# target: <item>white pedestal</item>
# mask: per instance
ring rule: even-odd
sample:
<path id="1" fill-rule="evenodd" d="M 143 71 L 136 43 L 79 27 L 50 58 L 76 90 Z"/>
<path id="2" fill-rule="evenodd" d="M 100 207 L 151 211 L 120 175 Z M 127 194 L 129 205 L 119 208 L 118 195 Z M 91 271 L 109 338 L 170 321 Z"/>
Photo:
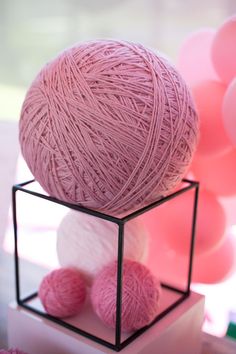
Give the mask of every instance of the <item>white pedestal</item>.
<path id="1" fill-rule="evenodd" d="M 8 319 L 8 337 L 9 347 L 16 347 L 30 354 L 110 354 L 115 352 L 56 324 L 26 310 L 16 305 L 16 303 L 9 304 Z M 204 312 L 204 297 L 195 293 L 191 293 L 190 297 L 182 303 L 170 313 L 121 351 L 122 354 L 199 354 L 201 345 L 201 330 Z"/>

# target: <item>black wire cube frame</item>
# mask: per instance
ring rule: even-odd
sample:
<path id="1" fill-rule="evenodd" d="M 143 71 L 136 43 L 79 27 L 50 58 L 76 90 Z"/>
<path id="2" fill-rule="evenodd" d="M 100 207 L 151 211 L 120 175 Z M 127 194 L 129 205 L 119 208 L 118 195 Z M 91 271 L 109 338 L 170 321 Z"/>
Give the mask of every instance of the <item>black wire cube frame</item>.
<path id="1" fill-rule="evenodd" d="M 182 181 L 187 185 L 175 192 L 122 218 L 118 218 L 105 214 L 77 205 L 64 202 L 52 197 L 27 189 L 26 186 L 36 181 L 32 180 L 26 182 L 14 185 L 12 189 L 13 221 L 15 247 L 14 251 L 15 269 L 16 301 L 22 307 L 35 313 L 68 329 L 92 340 L 98 343 L 116 351 L 120 351 L 134 340 L 154 324 L 165 316 L 187 298 L 190 294 L 190 287 L 191 281 L 194 245 L 198 198 L 199 184 L 200 183 L 185 179 Z M 81 212 L 110 221 L 118 225 L 118 250 L 117 259 L 118 263 L 117 274 L 116 318 L 115 339 L 115 344 L 109 342 L 88 332 L 74 326 L 62 320 L 47 314 L 39 310 L 27 302 L 37 297 L 38 293 L 35 292 L 24 298 L 21 297 L 19 264 L 18 247 L 18 241 L 17 210 L 16 191 L 27 193 L 37 197 L 45 199 L 51 202 L 56 203 Z M 162 287 L 176 292 L 180 294 L 179 298 L 167 308 L 159 314 L 149 325 L 139 329 L 122 342 L 121 339 L 121 320 L 122 298 L 122 272 L 123 258 L 124 236 L 124 226 L 126 222 L 174 198 L 181 194 L 193 189 L 195 189 L 191 231 L 191 239 L 188 266 L 187 286 L 184 291 L 168 284 L 161 283 Z"/>

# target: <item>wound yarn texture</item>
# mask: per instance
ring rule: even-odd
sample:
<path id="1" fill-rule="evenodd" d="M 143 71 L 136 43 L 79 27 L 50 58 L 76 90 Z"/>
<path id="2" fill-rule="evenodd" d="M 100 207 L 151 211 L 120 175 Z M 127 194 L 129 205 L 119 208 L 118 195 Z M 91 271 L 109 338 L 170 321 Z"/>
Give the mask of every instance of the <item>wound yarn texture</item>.
<path id="1" fill-rule="evenodd" d="M 86 297 L 86 285 L 84 280 L 78 269 L 72 268 L 61 268 L 53 271 L 44 277 L 40 285 L 39 290 L 39 297 L 47 313 L 51 315 L 59 318 L 63 318 L 72 316 L 78 314 L 82 307 L 85 301 Z"/>
<path id="2" fill-rule="evenodd" d="M 117 214 L 140 207 L 153 201 L 158 197 L 168 194 L 179 183 L 191 161 L 196 146 L 198 131 L 198 120 L 188 88 L 179 74 L 167 61 L 142 45 L 118 40 L 99 40 L 76 45 L 64 51 L 42 69 L 29 89 L 22 107 L 20 123 L 20 142 L 23 155 L 31 171 L 46 192 L 59 199 L 109 213 Z"/>
<path id="3" fill-rule="evenodd" d="M 135 261 L 125 259 L 123 263 L 122 284 L 122 302 L 121 325 L 121 330 L 127 332 L 133 331 L 151 323 L 151 322 L 157 315 L 161 293 L 160 282 L 155 278 L 147 267 Z M 97 276 L 94 281 L 91 292 L 91 299 L 94 310 L 100 319 L 108 326 L 115 329 L 116 323 L 117 279 L 117 262 L 112 262 L 104 268 Z"/>

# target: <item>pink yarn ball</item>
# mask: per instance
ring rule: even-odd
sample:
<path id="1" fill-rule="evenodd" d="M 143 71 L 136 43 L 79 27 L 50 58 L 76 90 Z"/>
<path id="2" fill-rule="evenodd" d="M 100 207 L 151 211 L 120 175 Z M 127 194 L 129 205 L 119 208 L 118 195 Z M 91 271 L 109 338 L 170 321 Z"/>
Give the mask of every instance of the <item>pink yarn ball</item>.
<path id="1" fill-rule="evenodd" d="M 123 265 L 123 277 L 122 308 L 122 314 L 121 327 L 122 331 L 128 332 L 139 329 L 148 324 L 156 317 L 158 309 L 161 290 L 160 283 L 145 266 L 135 261 L 125 259 Z M 109 327 L 115 328 L 116 320 L 116 303 L 117 281 L 117 262 L 112 262 L 103 269 L 96 277 L 91 290 L 91 299 L 94 310 L 100 319 Z"/>
<path id="2" fill-rule="evenodd" d="M 117 214 L 139 207 L 169 193 L 181 179 L 190 163 L 197 142 L 198 128 L 198 120 L 190 94 L 183 80 L 175 69 L 164 59 L 142 45 L 115 40 L 102 40 L 79 44 L 63 52 L 44 67 L 33 82 L 27 94 L 22 108 L 20 124 L 20 140 L 23 156 L 36 179 L 49 194 L 59 199 L 102 211 Z"/>
<path id="3" fill-rule="evenodd" d="M 80 273 L 77 269 L 73 268 L 62 268 L 53 271 L 46 276 L 42 281 L 40 285 L 39 292 L 39 297 L 47 313 L 53 316 L 61 318 L 67 317 L 75 315 L 79 312 L 85 301 L 86 295 L 86 286 L 84 281 Z"/>

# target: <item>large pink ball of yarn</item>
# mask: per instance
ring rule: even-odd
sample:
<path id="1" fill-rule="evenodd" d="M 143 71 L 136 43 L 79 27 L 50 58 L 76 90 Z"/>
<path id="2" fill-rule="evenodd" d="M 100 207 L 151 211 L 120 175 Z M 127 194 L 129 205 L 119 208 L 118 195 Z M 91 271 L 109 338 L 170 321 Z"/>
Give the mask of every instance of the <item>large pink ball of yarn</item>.
<path id="1" fill-rule="evenodd" d="M 123 264 L 123 276 L 122 311 L 121 330 L 128 332 L 138 329 L 150 323 L 156 317 L 159 305 L 160 294 L 161 290 L 159 281 L 153 276 L 147 267 L 137 262 L 126 259 Z M 96 277 L 91 292 L 91 300 L 95 311 L 99 318 L 109 327 L 115 328 L 116 322 L 116 305 L 117 283 L 117 262 L 112 262 L 103 269 Z"/>
<path id="2" fill-rule="evenodd" d="M 117 40 L 99 40 L 76 45 L 64 51 L 44 67 L 33 82 L 26 96 L 22 109 L 20 123 L 20 140 L 23 156 L 36 179 L 49 194 L 59 199 L 102 211 L 117 214 L 139 207 L 169 193 L 181 179 L 190 163 L 197 142 L 198 128 L 198 120 L 190 94 L 183 80 L 175 69 L 163 58 L 141 45 Z"/>
<path id="3" fill-rule="evenodd" d="M 39 297 L 47 313 L 53 316 L 61 318 L 67 317 L 75 315 L 79 312 L 85 301 L 86 295 L 86 286 L 83 278 L 78 270 L 74 268 L 62 268 L 53 271 L 44 277 L 40 285 L 39 292 Z"/>

